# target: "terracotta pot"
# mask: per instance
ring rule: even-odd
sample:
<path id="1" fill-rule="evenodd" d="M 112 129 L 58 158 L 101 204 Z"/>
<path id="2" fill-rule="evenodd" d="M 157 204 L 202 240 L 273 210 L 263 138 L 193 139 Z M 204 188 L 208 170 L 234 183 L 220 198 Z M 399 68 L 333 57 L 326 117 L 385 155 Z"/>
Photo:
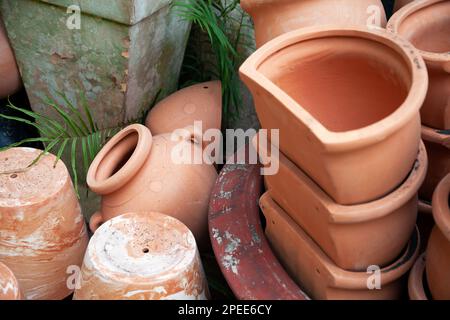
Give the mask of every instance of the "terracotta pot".
<path id="1" fill-rule="evenodd" d="M 62 299 L 71 294 L 73 290 L 67 285 L 69 274 L 67 274 L 68 267 L 81 265 L 88 240 L 85 224 L 77 198 L 68 171 L 61 160 L 55 165 L 56 157 L 50 154 L 43 156 L 37 164 L 28 167 L 38 156 L 43 151 L 27 148 L 14 148 L 0 153 L 0 260 L 12 270 L 18 280 L 25 299 L 31 300 L 50 299 Z"/>
<path id="2" fill-rule="evenodd" d="M 429 287 L 432 295 L 435 300 L 450 300 L 450 217 L 449 199 L 450 191 L 450 173 L 441 182 L 434 193 L 432 202 L 433 214 L 436 224 L 432 232 L 428 243 L 427 252 L 426 271 Z"/>
<path id="3" fill-rule="evenodd" d="M 426 178 L 419 192 L 421 199 L 431 202 L 433 193 L 436 187 L 439 183 L 450 171 L 450 133 L 422 126 L 422 138 L 425 144 L 427 151 L 429 162 L 429 166 Z"/>
<path id="4" fill-rule="evenodd" d="M 174 218 L 158 213 L 130 213 L 113 218 L 99 228 L 90 241 L 81 272 L 81 281 L 74 295 L 74 300 L 131 300 L 192 299 L 206 299 L 209 293 L 203 269 L 194 236 L 186 226 Z"/>
<path id="5" fill-rule="evenodd" d="M 21 77 L 18 69 L 13 51 L 10 46 L 8 38 L 3 23 L 2 19 L 0 18 L 0 82 L 0 99 L 1 99 L 13 94 L 19 90 L 22 85 Z"/>
<path id="6" fill-rule="evenodd" d="M 426 264 L 425 260 L 426 255 L 424 252 L 417 260 L 412 268 L 409 276 L 408 285 L 408 291 L 410 300 L 428 300 L 425 289 L 425 285 L 424 281 L 425 275 L 425 264 Z"/>
<path id="7" fill-rule="evenodd" d="M 422 123 L 430 127 L 440 129 L 450 129 L 450 21 L 448 18 L 450 15 L 450 2 L 446 0 L 423 0 L 413 2 L 404 7 L 399 11 L 390 19 L 387 27 L 390 31 L 395 33 L 410 41 L 420 52 L 427 65 L 429 76 L 429 90 L 424 104 L 421 110 Z"/>
<path id="8" fill-rule="evenodd" d="M 250 14 L 254 22 L 257 47 L 259 47 L 274 38 L 287 32 L 301 28 L 317 25 L 327 25 L 331 24 L 348 26 L 353 25 L 365 26 L 373 23 L 380 28 L 386 26 L 386 17 L 384 8 L 380 0 L 311 0 L 307 1 L 289 0 L 241 0 L 240 4 L 244 10 Z M 379 9 L 379 19 L 378 23 L 372 22 L 371 15 L 374 13 L 370 6 L 377 6 Z"/>
<path id="9" fill-rule="evenodd" d="M 152 137 L 150 132 L 144 125 L 134 124 L 121 131 L 108 142 L 93 161 L 87 175 L 87 182 L 91 190 L 98 194 L 102 195 L 101 211 L 94 214 L 90 222 L 90 228 L 94 232 L 100 224 L 118 215 L 128 212 L 146 212 L 150 210 L 170 215 L 185 223 L 194 234 L 199 244 L 203 246 L 208 244 L 207 213 L 209 200 L 211 191 L 217 177 L 217 173 L 214 166 L 206 163 L 198 164 L 178 164 L 173 161 L 172 154 L 175 148 L 184 153 L 202 151 L 199 137 L 195 134 L 191 134 L 176 141 L 172 141 L 170 133 Z"/>
<path id="10" fill-rule="evenodd" d="M 7 266 L 0 262 L 0 301 L 5 300 L 21 300 L 21 294 L 18 282 L 16 278 L 12 272 Z"/>
<path id="11" fill-rule="evenodd" d="M 384 196 L 400 185 L 410 171 L 416 158 L 420 140 L 420 120 L 419 109 L 425 97 L 427 86 L 427 76 L 423 61 L 412 46 L 395 36 L 383 31 L 370 31 L 358 28 L 346 29 L 336 29 L 328 27 L 319 27 L 306 30 L 297 30 L 279 37 L 254 53 L 243 65 L 240 70 L 242 78 L 253 94 L 257 113 L 264 129 L 279 129 L 279 149 L 290 159 L 303 170 L 339 204 L 365 203 Z"/>
<path id="12" fill-rule="evenodd" d="M 395 0 L 394 11 L 395 12 L 397 11 L 408 4 L 416 0 Z"/>
<path id="13" fill-rule="evenodd" d="M 183 128 L 189 126 L 193 126 L 195 121 L 201 121 L 203 131 L 210 129 L 221 129 L 222 113 L 222 90 L 220 81 L 211 81 L 194 85 L 180 90 L 171 95 L 160 102 L 151 110 L 146 120 L 146 125 L 150 130 L 153 135 L 155 135 L 172 132 L 177 129 Z"/>
<path id="14" fill-rule="evenodd" d="M 351 272 L 338 267 L 302 229 L 271 199 L 268 192 L 260 198 L 260 205 L 267 222 L 266 234 L 279 258 L 293 278 L 294 278 L 310 297 L 320 300 L 329 299 L 335 300 L 340 299 L 350 300 L 383 299 L 397 299 L 401 297 L 403 289 L 403 283 L 418 254 L 420 240 L 417 230 L 413 234 L 408 246 L 401 256 L 397 260 L 380 270 L 380 289 L 369 289 L 369 284 L 373 284 L 371 277 L 375 274 L 364 271 L 360 272 Z M 355 245 L 358 240 L 354 240 Z"/>
<path id="15" fill-rule="evenodd" d="M 363 204 L 350 206 L 345 206 L 337 204 L 304 173 L 281 153 L 278 160 L 274 157 L 271 161 L 271 165 L 279 166 L 278 174 L 265 176 L 265 181 L 268 192 L 274 201 L 289 214 L 292 219 L 308 233 L 337 266 L 344 269 L 357 271 L 366 270 L 369 265 L 385 265 L 395 259 L 408 242 L 416 224 L 418 198 L 417 192 L 425 176 L 427 167 L 427 158 L 423 143 L 413 170 L 403 184 L 390 194 L 378 200 Z M 259 153 L 263 163 L 268 163 L 267 152 L 261 145 Z M 253 140 L 253 145 L 256 146 L 257 136 Z"/>

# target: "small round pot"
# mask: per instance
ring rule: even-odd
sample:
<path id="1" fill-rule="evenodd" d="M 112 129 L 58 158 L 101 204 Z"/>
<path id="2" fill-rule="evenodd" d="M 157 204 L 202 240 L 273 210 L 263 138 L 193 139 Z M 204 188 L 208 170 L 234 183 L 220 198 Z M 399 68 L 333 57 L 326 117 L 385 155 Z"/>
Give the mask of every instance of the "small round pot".
<path id="1" fill-rule="evenodd" d="M 29 166 L 43 151 L 29 148 L 13 148 L 0 153 L 0 260 L 12 270 L 18 280 L 25 299 L 30 300 L 45 300 L 62 299 L 68 296 L 73 292 L 73 288 L 68 285 L 68 267 L 80 267 L 88 240 L 85 224 L 77 197 L 75 193 L 69 173 L 62 161 L 56 163 L 56 157 L 50 154 L 44 155 L 36 164 Z"/>
<path id="2" fill-rule="evenodd" d="M 21 300 L 21 294 L 18 282 L 16 278 L 12 272 L 7 266 L 0 262 L 0 301 L 5 300 Z"/>
<path id="3" fill-rule="evenodd" d="M 14 54 L 9 42 L 3 23 L 2 19 L 0 18 L 0 82 L 0 99 L 4 98 L 17 92 L 21 88 L 22 84 L 21 78 L 16 62 Z"/>
<path id="4" fill-rule="evenodd" d="M 446 0 L 425 0 L 421 1 L 414 1 L 404 7 L 400 10 L 389 20 L 387 29 L 410 41 L 419 51 L 426 63 L 429 75 L 429 87 L 427 96 L 421 111 L 422 123 L 430 127 L 438 129 L 450 129 L 450 21 L 448 18 L 450 15 L 450 2 Z"/>
<path id="5" fill-rule="evenodd" d="M 360 0 L 356 1 L 348 0 L 312 0 L 308 1 L 288 0 L 241 0 L 241 6 L 252 18 L 254 23 L 257 48 L 261 46 L 272 39 L 280 35 L 290 31 L 306 27 L 318 25 L 330 25 L 332 24 L 346 26 L 356 25 L 363 26 L 370 24 L 383 28 L 386 24 L 386 16 L 384 8 L 380 0 Z M 370 19 L 375 14 L 375 20 Z"/>
<path id="6" fill-rule="evenodd" d="M 424 252 L 417 260 L 414 265 L 410 272 L 408 280 L 408 292 L 410 300 L 429 300 L 426 293 L 424 280 L 425 276 L 426 255 Z"/>
<path id="7" fill-rule="evenodd" d="M 203 300 L 207 299 L 209 293 L 206 280 L 194 237 L 190 230 L 179 221 L 171 217 L 157 213 L 129 213 L 114 218 L 103 224 L 91 238 L 81 271 L 81 279 L 74 295 L 75 300 Z"/>
<path id="8" fill-rule="evenodd" d="M 450 300 L 450 216 L 449 200 L 450 190 L 450 173 L 441 182 L 436 189 L 432 199 L 433 216 L 436 223 L 429 240 L 427 249 L 426 272 L 428 283 L 433 299 L 438 300 Z"/>
<path id="9" fill-rule="evenodd" d="M 217 173 L 213 165 L 203 161 L 198 164 L 191 163 L 193 159 L 189 157 L 183 158 L 187 163 L 176 163 L 181 160 L 180 155 L 197 154 L 202 155 L 201 138 L 193 131 L 186 130 L 187 135 L 174 137 L 169 133 L 152 137 L 149 129 L 142 125 L 136 124 L 127 127 L 112 138 L 99 153 L 92 163 L 87 176 L 87 183 L 91 190 L 102 196 L 101 210 L 92 216 L 90 222 L 90 227 L 93 232 L 104 222 L 114 217 L 127 212 L 148 212 L 149 210 L 170 215 L 182 221 L 194 234 L 200 246 L 204 247 L 208 245 L 207 213 L 211 190 L 217 177 Z"/>
<path id="10" fill-rule="evenodd" d="M 222 90 L 220 81 L 211 81 L 194 85 L 180 90 L 161 101 L 153 107 L 146 119 L 146 125 L 150 130 L 153 135 L 170 133 L 177 129 L 193 126 L 195 121 L 201 121 L 203 131 L 210 129 L 221 129 L 222 113 Z"/>

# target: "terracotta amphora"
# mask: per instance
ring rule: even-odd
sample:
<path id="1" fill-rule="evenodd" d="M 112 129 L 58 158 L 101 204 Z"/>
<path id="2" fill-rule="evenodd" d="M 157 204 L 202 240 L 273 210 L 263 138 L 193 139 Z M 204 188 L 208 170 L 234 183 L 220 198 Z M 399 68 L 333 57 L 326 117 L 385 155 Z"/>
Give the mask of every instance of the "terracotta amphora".
<path id="1" fill-rule="evenodd" d="M 433 299 L 438 300 L 450 300 L 450 212 L 449 204 L 450 188 L 450 173 L 441 182 L 436 189 L 433 196 L 432 203 L 433 216 L 436 223 L 429 240 L 427 249 L 426 268 L 426 272 L 428 283 Z"/>
<path id="2" fill-rule="evenodd" d="M 201 132 L 189 131 L 192 127 L 186 128 L 186 136 L 180 135 L 174 136 L 170 133 L 152 136 L 148 128 L 138 123 L 127 127 L 112 138 L 97 155 L 88 171 L 87 180 L 88 185 L 92 191 L 102 196 L 101 210 L 92 216 L 90 222 L 90 228 L 94 233 L 100 224 L 118 215 L 128 212 L 146 212 L 150 210 L 170 215 L 182 221 L 194 234 L 200 246 L 208 245 L 209 241 L 207 226 L 207 215 L 210 193 L 218 175 L 214 167 L 207 159 L 203 158 L 201 139 Z"/>
<path id="3" fill-rule="evenodd" d="M 351 25 L 384 27 L 386 24 L 386 15 L 381 0 L 301 0 L 241 0 L 240 4 L 244 10 L 250 14 L 254 22 L 257 47 L 261 46 L 272 39 L 287 32 L 301 28 L 318 25 L 332 25 L 353 26 Z"/>
<path id="4" fill-rule="evenodd" d="M 408 292 L 410 300 L 428 300 L 425 287 L 425 280 L 424 282 L 425 277 L 426 253 L 423 253 L 417 260 L 414 265 L 410 272 L 408 280 Z"/>
<path id="5" fill-rule="evenodd" d="M 3 23 L 2 19 L 0 17 L 0 84 L 0 99 L 1 99 L 13 94 L 19 90 L 22 85 L 21 77 L 16 63 L 15 56 L 9 42 Z"/>
<path id="6" fill-rule="evenodd" d="M 421 111 L 422 122 L 427 126 L 438 129 L 450 129 L 450 18 L 450 1 L 446 0 L 421 0 L 410 3 L 397 12 L 389 21 L 387 29 L 410 41 L 419 51 L 426 63 L 429 75 L 429 87 L 427 96 Z"/>
<path id="7" fill-rule="evenodd" d="M 61 160 L 56 163 L 56 156 L 49 154 L 43 156 L 36 164 L 29 166 L 43 151 L 29 148 L 13 148 L 6 151 L 0 152 L 0 260 L 11 269 L 18 281 L 25 300 L 53 300 L 62 299 L 70 295 L 74 288 L 69 283 L 70 270 L 75 270 L 81 266 L 88 241 L 86 226 L 80 207 L 68 170 Z"/>
<path id="8" fill-rule="evenodd" d="M 194 236 L 186 226 L 174 218 L 158 213 L 129 213 L 114 218 L 103 224 L 91 238 L 81 271 L 81 279 L 78 287 L 74 295 L 74 300 L 206 300 L 209 295 L 208 287 Z"/>
<path id="9" fill-rule="evenodd" d="M 293 278 L 299 285 L 311 298 L 319 300 L 373 300 L 378 299 L 382 300 L 399 299 L 405 290 L 406 278 L 418 255 L 420 243 L 418 230 L 414 230 L 409 243 L 401 254 L 395 260 L 384 266 L 370 266 L 366 270 L 358 272 L 345 270 L 337 266 L 333 262 L 307 233 L 301 228 L 273 201 L 268 192 L 260 198 L 260 205 L 266 219 L 266 235 L 281 262 Z"/>
<path id="10" fill-rule="evenodd" d="M 392 34 L 382 30 L 369 30 L 355 27 L 351 28 L 314 27 L 290 32 L 275 39 L 255 52 L 240 68 L 241 76 L 253 95 L 258 116 L 263 129 L 279 129 L 279 143 L 273 142 L 288 158 L 306 173 L 339 204 L 348 205 L 368 202 L 383 197 L 399 186 L 409 173 L 415 161 L 419 147 L 421 130 L 419 110 L 426 95 L 428 80 L 424 62 L 416 50 L 407 42 Z"/>
<path id="11" fill-rule="evenodd" d="M 0 301 L 5 300 L 21 300 L 21 293 L 20 288 L 18 282 L 16 278 L 12 272 L 7 266 L 0 262 Z"/>

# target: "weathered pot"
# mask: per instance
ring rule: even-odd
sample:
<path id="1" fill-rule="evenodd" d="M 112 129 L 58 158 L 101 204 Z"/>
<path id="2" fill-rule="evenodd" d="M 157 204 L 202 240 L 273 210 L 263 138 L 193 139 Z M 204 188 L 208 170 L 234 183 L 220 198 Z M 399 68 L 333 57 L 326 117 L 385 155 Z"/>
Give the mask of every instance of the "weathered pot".
<path id="1" fill-rule="evenodd" d="M 152 211 L 165 213 L 178 219 L 188 226 L 201 246 L 208 244 L 207 214 L 210 195 L 211 190 L 217 177 L 217 173 L 213 165 L 203 162 L 199 164 L 177 164 L 179 154 L 202 152 L 201 137 L 191 134 L 172 141 L 170 133 L 152 137 L 150 131 L 143 125 L 135 124 L 129 126 L 120 132 L 109 141 L 99 153 L 92 163 L 87 176 L 87 182 L 91 190 L 102 196 L 101 210 L 93 215 L 90 222 L 90 227 L 92 231 L 96 230 L 100 224 L 118 215 L 128 212 L 143 212 Z M 191 158 L 185 160 L 196 160 Z"/>
<path id="2" fill-rule="evenodd" d="M 428 300 L 425 289 L 425 285 L 424 281 L 425 275 L 426 254 L 424 252 L 417 260 L 414 265 L 410 272 L 408 283 L 408 292 L 410 300 Z"/>
<path id="3" fill-rule="evenodd" d="M 418 200 L 417 192 L 425 176 L 427 168 L 427 159 L 425 149 L 422 143 L 417 160 L 408 177 L 396 190 L 381 199 L 363 204 L 347 206 L 337 204 L 304 173 L 281 153 L 278 161 L 274 156 L 271 160 L 271 165 L 280 168 L 276 175 L 265 175 L 265 181 L 268 192 L 274 201 L 300 226 L 308 233 L 337 266 L 343 269 L 358 271 L 366 270 L 369 265 L 386 265 L 398 256 L 408 242 L 416 224 Z M 259 154 L 263 163 L 268 163 L 267 152 L 261 145 Z M 257 135 L 253 140 L 253 145 L 256 146 Z"/>
<path id="4" fill-rule="evenodd" d="M 400 185 L 410 171 L 416 158 L 420 140 L 420 120 L 419 109 L 425 97 L 427 88 L 427 73 L 422 59 L 413 47 L 396 36 L 381 30 L 368 30 L 355 27 L 350 29 L 337 29 L 329 27 L 318 27 L 305 30 L 297 30 L 279 37 L 254 53 L 240 68 L 241 76 L 254 96 L 256 109 L 263 129 L 279 129 L 279 149 L 300 168 L 304 171 L 339 204 L 350 204 L 365 203 L 384 196 Z"/>
<path id="5" fill-rule="evenodd" d="M 20 288 L 18 282 L 16 278 L 12 272 L 7 266 L 0 262 L 0 301 L 5 300 L 21 300 L 21 293 Z"/>
<path id="6" fill-rule="evenodd" d="M 338 267 L 302 229 L 271 199 L 270 194 L 266 193 L 260 199 L 261 208 L 267 221 L 266 234 L 279 258 L 293 278 L 298 282 L 308 295 L 314 299 L 323 300 L 332 300 L 341 299 L 350 300 L 383 299 L 383 300 L 400 298 L 404 287 L 403 283 L 418 254 L 420 241 L 418 231 L 414 231 L 408 246 L 400 257 L 395 261 L 387 266 L 380 266 L 380 289 L 369 289 L 371 284 L 377 284 L 372 281 L 375 274 L 367 271 L 355 272 L 348 271 Z"/>
<path id="7" fill-rule="evenodd" d="M 434 193 L 432 202 L 433 214 L 436 224 L 432 232 L 429 240 L 427 249 L 426 270 L 428 284 L 432 295 L 435 300 L 450 300 L 450 276 L 449 272 L 450 268 L 450 210 L 449 206 L 450 184 L 450 173 L 439 184 Z"/>
<path id="8" fill-rule="evenodd" d="M 348 0 L 312 0 L 308 1 L 288 0 L 241 0 L 240 4 L 244 10 L 250 14 L 254 21 L 257 47 L 259 47 L 274 38 L 280 35 L 290 31 L 305 27 L 319 25 L 328 25 L 332 24 L 345 26 L 356 25 L 365 26 L 369 24 L 379 27 L 384 27 L 386 24 L 386 16 L 381 0 L 360 0 L 356 1 Z M 374 10 L 378 10 L 375 14 L 375 21 L 371 18 L 374 14 Z"/>
<path id="9" fill-rule="evenodd" d="M 205 300 L 209 294 L 206 280 L 194 237 L 190 230 L 178 220 L 162 214 L 161 213 L 130 213 L 113 218 L 99 228 L 90 241 L 81 272 L 81 280 L 74 296 L 74 300 L 159 300 L 163 299 L 192 300 Z"/>
<path id="10" fill-rule="evenodd" d="M 160 102 L 151 110 L 146 120 L 146 125 L 150 130 L 153 135 L 166 133 L 170 133 L 177 129 L 193 126 L 195 121 L 201 121 L 203 131 L 210 129 L 221 129 L 222 113 L 222 91 L 220 81 L 212 81 L 194 85 L 180 90 L 171 95 Z"/>
<path id="11" fill-rule="evenodd" d="M 415 1 L 405 6 L 390 19 L 388 24 L 387 29 L 407 39 L 418 49 L 426 63 L 429 75 L 429 87 L 427 96 L 421 111 L 422 123 L 430 127 L 440 129 L 450 129 L 450 21 L 448 18 L 450 15 L 450 2 L 445 0 L 426 0 L 422 1 Z"/>
<path id="12" fill-rule="evenodd" d="M 8 38 L 5 31 L 2 19 L 0 18 L 0 81 L 0 99 L 4 98 L 15 93 L 21 87 L 22 83 L 19 71 L 16 62 L 14 54 L 10 46 Z"/>
<path id="13" fill-rule="evenodd" d="M 18 280 L 25 299 L 31 300 L 50 299 L 62 299 L 70 295 L 73 290 L 67 283 L 68 276 L 68 267 L 81 266 L 82 261 L 88 240 L 85 224 L 75 192 L 68 172 L 61 160 L 55 165 L 56 157 L 50 154 L 43 156 L 37 164 L 27 168 L 39 155 L 43 151 L 27 148 L 14 148 L 0 153 L 0 260 L 12 270 Z"/>

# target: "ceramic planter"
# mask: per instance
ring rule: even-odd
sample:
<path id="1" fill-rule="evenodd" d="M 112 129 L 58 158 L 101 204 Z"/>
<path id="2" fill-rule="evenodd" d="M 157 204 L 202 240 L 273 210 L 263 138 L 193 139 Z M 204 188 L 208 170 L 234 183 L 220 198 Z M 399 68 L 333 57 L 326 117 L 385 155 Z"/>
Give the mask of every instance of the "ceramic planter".
<path id="1" fill-rule="evenodd" d="M 400 185 L 412 168 L 417 155 L 420 139 L 420 119 L 419 110 L 425 97 L 427 88 L 427 73 L 422 59 L 413 47 L 396 36 L 381 30 L 368 30 L 355 27 L 347 29 L 337 29 L 329 27 L 317 27 L 306 30 L 297 30 L 279 37 L 254 53 L 240 68 L 241 76 L 253 94 L 256 108 L 262 127 L 266 129 L 279 129 L 279 149 L 307 174 L 339 204 L 353 204 L 369 202 L 384 196 Z"/>
<path id="2" fill-rule="evenodd" d="M 194 85 L 180 90 L 161 101 L 151 110 L 146 120 L 146 125 L 150 130 L 153 135 L 166 133 L 170 133 L 177 129 L 193 126 L 195 121 L 201 121 L 203 131 L 210 129 L 221 129 L 222 113 L 222 91 L 220 81 L 212 81 Z"/>
<path id="3" fill-rule="evenodd" d="M 432 295 L 435 300 L 450 300 L 450 276 L 449 272 L 450 268 L 450 210 L 449 206 L 450 184 L 450 173 L 442 180 L 436 189 L 432 199 L 433 216 L 436 223 L 429 240 L 427 250 L 426 273 L 429 287 Z"/>
<path id="4" fill-rule="evenodd" d="M 67 284 L 67 267 L 81 265 L 88 240 L 84 221 L 76 195 L 68 172 L 61 160 L 55 165 L 56 157 L 47 153 L 37 164 L 27 168 L 42 151 L 28 148 L 14 148 L 0 153 L 0 260 L 12 270 L 18 280 L 25 299 L 31 300 L 50 299 L 62 299 L 70 295 L 73 290 Z"/>
<path id="5" fill-rule="evenodd" d="M 313 240 L 271 199 L 269 193 L 265 193 L 260 200 L 261 208 L 267 221 L 266 234 L 272 246 L 283 264 L 290 274 L 302 287 L 308 295 L 314 299 L 323 300 L 336 300 L 341 299 L 354 300 L 380 299 L 384 300 L 401 298 L 403 288 L 403 283 L 418 254 L 419 246 L 419 234 L 415 230 L 407 247 L 397 260 L 386 266 L 380 266 L 380 289 L 369 289 L 370 277 L 374 275 L 365 271 L 355 272 L 347 271 L 335 265 Z M 356 238 L 353 243 L 358 244 Z"/>
<path id="6" fill-rule="evenodd" d="M 152 137 L 150 131 L 143 125 L 136 124 L 127 127 L 111 139 L 99 153 L 92 163 L 87 176 L 87 182 L 91 190 L 102 196 L 101 210 L 92 216 L 90 223 L 91 230 L 95 231 L 100 224 L 118 215 L 128 212 L 146 212 L 150 210 L 170 215 L 185 223 L 194 234 L 200 246 L 208 245 L 207 220 L 207 212 L 211 190 L 217 177 L 217 173 L 213 165 L 204 162 L 200 164 L 179 164 L 175 162 L 178 151 L 185 154 L 202 152 L 201 137 L 191 134 L 174 141 L 170 133 Z M 196 160 L 190 158 L 186 160 Z"/>
<path id="7" fill-rule="evenodd" d="M 425 284 L 424 280 L 425 276 L 425 263 L 426 255 L 424 252 L 417 260 L 411 270 L 408 281 L 408 292 L 410 300 L 428 300 L 425 289 Z"/>
<path id="8" fill-rule="evenodd" d="M 17 66 L 14 54 L 10 46 L 8 38 L 5 31 L 2 19 L 0 18 L 0 81 L 0 99 L 4 98 L 15 93 L 20 88 L 22 84 L 20 75 Z"/>
<path id="9" fill-rule="evenodd" d="M 21 300 L 21 294 L 18 282 L 11 270 L 7 266 L 0 262 L 0 301 L 5 300 Z"/>
<path id="10" fill-rule="evenodd" d="M 429 76 L 429 88 L 426 100 L 421 110 L 422 122 L 427 126 L 439 129 L 450 129 L 450 22 L 448 18 L 450 15 L 450 2 L 443 0 L 426 0 L 422 1 L 415 1 L 404 7 L 393 16 L 389 21 L 387 29 L 409 40 L 420 52 L 427 65 Z"/>
<path id="11" fill-rule="evenodd" d="M 422 143 L 414 168 L 402 185 L 388 195 L 375 201 L 359 205 L 345 206 L 337 204 L 306 175 L 280 152 L 278 163 L 276 158 L 271 160 L 272 165 L 279 166 L 278 174 L 265 176 L 265 181 L 268 192 L 274 201 L 287 212 L 292 219 L 307 232 L 338 267 L 348 270 L 360 271 L 365 270 L 370 265 L 386 265 L 396 258 L 401 251 L 405 247 L 416 224 L 418 199 L 417 192 L 425 176 L 427 167 L 427 159 L 425 150 Z M 259 153 L 263 162 L 269 160 L 264 158 L 268 151 L 261 149 Z M 257 137 L 253 141 L 255 146 Z"/>
<path id="12" fill-rule="evenodd" d="M 74 295 L 74 300 L 160 300 L 164 299 L 189 300 L 205 300 L 209 294 L 207 284 L 194 237 L 187 227 L 174 218 L 158 213 L 132 213 L 119 216 L 110 220 L 99 228 L 90 241 L 82 267 L 80 284 Z"/>
<path id="13" fill-rule="evenodd" d="M 317 25 L 327 25 L 331 24 L 348 26 L 353 25 L 365 26 L 369 23 L 373 23 L 370 18 L 372 12 L 369 7 L 376 6 L 379 8 L 379 23 L 374 25 L 383 28 L 386 24 L 386 16 L 381 0 L 360 0 L 356 1 L 348 0 L 315 0 L 309 1 L 287 0 L 241 0 L 240 4 L 244 10 L 250 14 L 254 21 L 257 47 L 261 46 L 270 40 L 280 35 L 290 31 L 305 27 Z"/>

